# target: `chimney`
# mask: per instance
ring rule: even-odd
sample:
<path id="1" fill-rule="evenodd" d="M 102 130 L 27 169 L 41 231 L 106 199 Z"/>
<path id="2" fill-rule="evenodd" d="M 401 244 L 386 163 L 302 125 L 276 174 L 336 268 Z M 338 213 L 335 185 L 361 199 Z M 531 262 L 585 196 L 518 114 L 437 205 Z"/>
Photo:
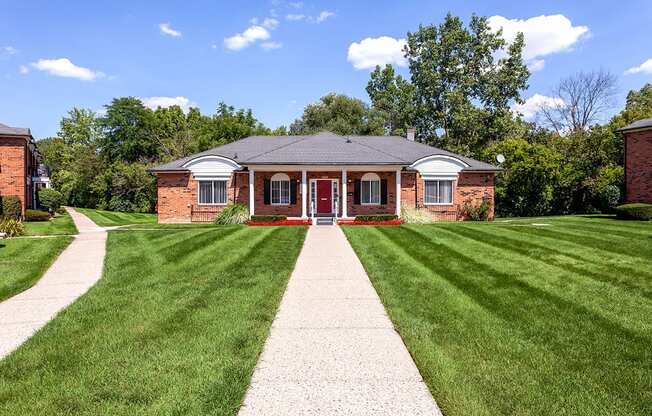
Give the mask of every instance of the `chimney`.
<path id="1" fill-rule="evenodd" d="M 413 128 L 408 128 L 407 131 L 407 139 L 411 141 L 414 141 L 415 139 L 415 134 L 416 130 Z"/>

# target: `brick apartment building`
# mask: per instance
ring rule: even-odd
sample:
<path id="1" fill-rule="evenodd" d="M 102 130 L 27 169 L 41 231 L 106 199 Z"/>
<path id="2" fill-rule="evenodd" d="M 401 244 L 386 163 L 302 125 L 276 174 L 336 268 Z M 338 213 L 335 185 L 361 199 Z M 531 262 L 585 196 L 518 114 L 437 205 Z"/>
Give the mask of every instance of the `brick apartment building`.
<path id="1" fill-rule="evenodd" d="M 251 215 L 278 214 L 293 218 L 349 218 L 366 214 L 395 214 L 400 216 L 402 207 L 418 209 L 440 220 L 465 220 L 464 205 L 479 206 L 484 200 L 491 203 L 489 217 L 493 219 L 494 179 L 498 167 L 416 142 L 410 133 L 407 138 L 394 136 L 341 136 L 326 132 L 316 135 L 302 136 L 253 136 L 153 168 L 158 183 L 158 222 L 164 223 L 209 221 L 228 204 L 241 203 L 248 206 Z"/>
<path id="2" fill-rule="evenodd" d="M 40 164 L 41 158 L 29 129 L 12 127 L 0 123 L 0 196 L 18 196 L 21 202 L 23 217 L 26 209 L 32 209 L 38 207 L 38 190 L 44 187 L 49 187 L 49 181 L 44 166 Z"/>
<path id="3" fill-rule="evenodd" d="M 652 203 L 652 118 L 647 118 L 635 122 L 624 127 L 619 130 L 624 136 L 625 156 L 625 202 L 630 203 L 641 202 L 648 203 Z"/>

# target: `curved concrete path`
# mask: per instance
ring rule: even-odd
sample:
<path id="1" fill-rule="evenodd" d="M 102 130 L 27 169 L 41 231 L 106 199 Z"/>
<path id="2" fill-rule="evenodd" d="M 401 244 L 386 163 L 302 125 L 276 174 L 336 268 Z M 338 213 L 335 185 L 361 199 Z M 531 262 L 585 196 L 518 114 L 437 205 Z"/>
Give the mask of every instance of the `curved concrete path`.
<path id="1" fill-rule="evenodd" d="M 71 208 L 66 208 L 74 221 L 79 233 L 71 243 L 60 255 L 37 283 L 32 287 L 0 303 L 0 359 L 12 352 L 61 311 L 83 294 L 100 279 L 103 267 L 107 234 L 105 229 L 98 226 L 87 217 Z"/>
<path id="2" fill-rule="evenodd" d="M 311 226 L 309 231 L 253 377 L 240 412 L 240 416 L 261 415 L 391 415 L 395 416 L 442 415 L 425 384 L 400 337 L 393 327 L 364 269 L 340 228 L 336 226 Z"/>

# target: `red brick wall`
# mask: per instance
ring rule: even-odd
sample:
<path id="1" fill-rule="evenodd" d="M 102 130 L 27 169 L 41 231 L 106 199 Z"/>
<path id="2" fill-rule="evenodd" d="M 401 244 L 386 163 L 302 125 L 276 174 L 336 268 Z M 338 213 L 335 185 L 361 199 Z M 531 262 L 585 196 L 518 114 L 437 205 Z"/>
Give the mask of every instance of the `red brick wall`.
<path id="1" fill-rule="evenodd" d="M 418 209 L 422 209 L 428 212 L 435 218 L 441 220 L 458 220 L 462 219 L 460 212 L 462 206 L 467 203 L 476 206 L 480 204 L 484 198 L 488 198 L 492 204 L 489 216 L 492 220 L 494 216 L 494 181 L 495 175 L 492 173 L 471 173 L 465 172 L 461 173 L 453 185 L 454 189 L 453 201 L 453 205 L 424 205 L 424 182 L 421 176 L 416 172 L 403 172 L 401 178 L 401 205 L 407 207 Z"/>
<path id="2" fill-rule="evenodd" d="M 364 174 L 369 172 L 347 172 L 347 197 L 348 203 L 347 208 L 349 217 L 353 217 L 357 215 L 390 214 L 396 214 L 396 172 L 391 171 L 387 172 L 374 172 L 383 180 L 387 180 L 387 204 L 381 205 L 354 205 L 354 199 L 355 181 L 361 179 Z"/>
<path id="3" fill-rule="evenodd" d="M 652 203 L 652 130 L 645 131 L 626 133 L 625 177 L 626 189 L 625 199 L 627 203 L 641 202 Z"/>
<path id="4" fill-rule="evenodd" d="M 248 205 L 248 172 L 242 172 L 234 173 L 227 183 L 227 206 L 198 205 L 198 182 L 192 178 L 191 173 L 182 172 L 178 173 L 157 173 L 157 206 L 159 223 L 188 223 L 193 220 L 192 216 L 193 206 L 195 210 L 208 210 L 212 213 L 217 213 L 230 204 L 236 202 Z"/>
<path id="5" fill-rule="evenodd" d="M 27 184 L 27 162 L 29 158 L 25 137 L 0 137 L 0 195 L 5 196 L 19 196 L 24 216 L 31 199 L 30 194 L 31 190 Z"/>
<path id="6" fill-rule="evenodd" d="M 290 217 L 300 217 L 302 212 L 301 201 L 301 172 L 265 172 L 255 171 L 254 188 L 255 193 L 254 200 L 254 211 L 255 215 L 284 215 Z M 295 204 L 285 205 L 280 205 L 264 204 L 264 183 L 265 179 L 270 180 L 272 176 L 277 173 L 284 173 L 288 175 L 291 182 L 295 181 L 297 194 Z"/>

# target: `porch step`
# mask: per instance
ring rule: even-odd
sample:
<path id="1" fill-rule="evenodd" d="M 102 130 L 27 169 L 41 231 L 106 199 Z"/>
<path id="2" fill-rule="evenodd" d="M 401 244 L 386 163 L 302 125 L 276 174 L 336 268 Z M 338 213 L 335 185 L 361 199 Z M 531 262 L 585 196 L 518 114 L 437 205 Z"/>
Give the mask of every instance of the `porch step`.
<path id="1" fill-rule="evenodd" d="M 317 217 L 316 220 L 316 225 L 333 225 L 334 223 L 334 218 L 332 217 Z"/>

